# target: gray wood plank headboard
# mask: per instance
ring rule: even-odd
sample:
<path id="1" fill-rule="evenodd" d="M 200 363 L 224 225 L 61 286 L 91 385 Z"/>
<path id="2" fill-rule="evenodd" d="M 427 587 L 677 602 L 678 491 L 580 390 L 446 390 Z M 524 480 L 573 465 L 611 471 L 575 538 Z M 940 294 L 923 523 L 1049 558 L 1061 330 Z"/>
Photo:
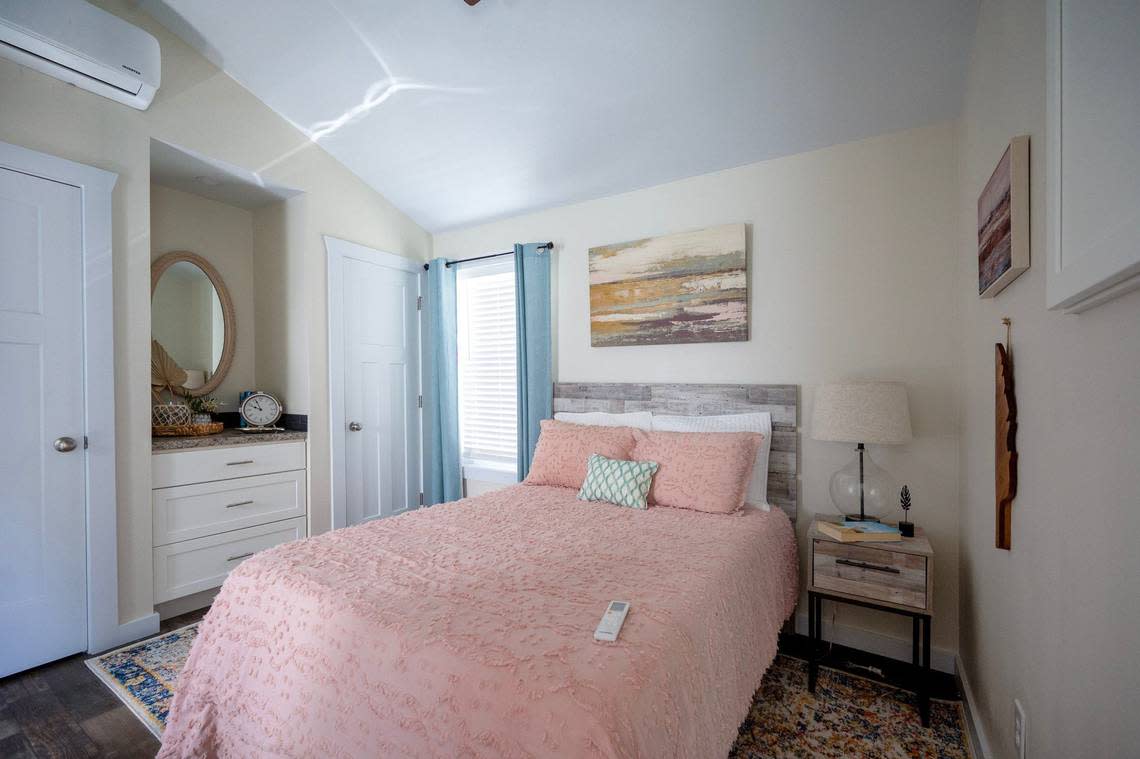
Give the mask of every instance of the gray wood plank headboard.
<path id="1" fill-rule="evenodd" d="M 767 411 L 772 415 L 773 437 L 769 461 L 768 492 L 769 503 L 782 509 L 795 521 L 798 503 L 799 389 L 796 385 L 597 383 L 555 383 L 553 395 L 554 412 L 602 411 L 616 413 L 636 411 L 695 416 Z"/>

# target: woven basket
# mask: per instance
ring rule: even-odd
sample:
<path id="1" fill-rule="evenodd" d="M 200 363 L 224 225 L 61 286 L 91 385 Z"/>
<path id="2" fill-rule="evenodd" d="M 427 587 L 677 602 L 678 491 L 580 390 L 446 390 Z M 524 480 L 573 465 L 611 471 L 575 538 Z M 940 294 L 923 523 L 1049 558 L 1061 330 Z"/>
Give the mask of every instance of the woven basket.
<path id="1" fill-rule="evenodd" d="M 152 436 L 158 437 L 169 436 L 203 436 L 220 433 L 224 428 L 223 422 L 213 422 L 206 424 L 160 425 L 156 425 L 152 426 Z"/>

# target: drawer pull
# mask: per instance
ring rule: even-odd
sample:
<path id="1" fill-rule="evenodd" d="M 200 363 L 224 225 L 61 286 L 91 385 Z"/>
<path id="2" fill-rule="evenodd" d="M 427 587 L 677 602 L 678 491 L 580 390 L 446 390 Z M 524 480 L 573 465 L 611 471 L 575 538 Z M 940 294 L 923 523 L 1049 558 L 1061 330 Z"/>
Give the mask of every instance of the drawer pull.
<path id="1" fill-rule="evenodd" d="M 245 465 L 254 463 L 254 460 L 243 460 L 241 461 L 227 462 L 225 466 Z"/>
<path id="2" fill-rule="evenodd" d="M 228 562 L 236 561 L 238 560 L 247 558 L 253 555 L 255 553 L 253 552 L 246 553 L 230 557 L 225 560 Z"/>
<path id="3" fill-rule="evenodd" d="M 836 564 L 854 567 L 858 568 L 895 574 L 901 574 L 899 569 L 891 566 L 872 564 L 870 563 L 840 558 L 836 560 Z"/>
<path id="4" fill-rule="evenodd" d="M 244 501 L 238 502 L 226 505 L 225 508 L 232 508 L 252 504 L 256 501 L 252 500 L 246 500 Z"/>

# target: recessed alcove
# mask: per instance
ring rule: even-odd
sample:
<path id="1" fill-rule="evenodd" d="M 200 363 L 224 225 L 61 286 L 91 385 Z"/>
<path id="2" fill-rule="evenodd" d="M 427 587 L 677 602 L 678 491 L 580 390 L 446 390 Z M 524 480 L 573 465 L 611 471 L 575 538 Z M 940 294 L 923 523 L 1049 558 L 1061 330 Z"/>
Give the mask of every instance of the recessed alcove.
<path id="1" fill-rule="evenodd" d="M 281 394 L 284 387 L 284 353 L 292 349 L 306 349 L 306 334 L 289 315 L 290 301 L 286 294 L 287 228 L 290 213 L 297 213 L 301 191 L 266 180 L 257 173 L 154 138 L 150 142 L 150 222 L 151 262 L 175 251 L 188 251 L 204 258 L 217 272 L 230 296 L 235 337 L 232 361 L 212 394 L 220 403 L 220 412 L 235 412 L 240 391 L 258 388 Z M 173 301 L 152 302 L 153 330 L 163 331 L 174 359 L 193 374 L 191 384 L 208 380 L 217 368 L 217 352 L 197 351 L 179 344 L 178 324 L 217 346 L 221 341 L 217 299 L 211 312 L 209 282 L 189 263 L 176 264 L 188 271 L 166 270 L 155 297 L 169 290 L 166 277 L 197 276 L 205 293 L 201 307 L 188 308 Z M 291 399 L 300 407 L 307 407 L 307 398 Z"/>

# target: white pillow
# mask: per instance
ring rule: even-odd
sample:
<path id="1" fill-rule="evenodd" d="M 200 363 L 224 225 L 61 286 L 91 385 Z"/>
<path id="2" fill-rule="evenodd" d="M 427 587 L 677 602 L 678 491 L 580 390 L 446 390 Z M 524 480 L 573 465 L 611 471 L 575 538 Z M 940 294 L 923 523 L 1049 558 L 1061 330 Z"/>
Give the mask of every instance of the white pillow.
<path id="1" fill-rule="evenodd" d="M 612 413 L 608 412 L 558 412 L 553 415 L 555 420 L 574 424 L 613 427 L 630 427 L 648 431 L 652 429 L 653 415 L 649 412 Z"/>
<path id="2" fill-rule="evenodd" d="M 766 494 L 768 477 L 768 467 L 772 438 L 772 426 L 770 412 L 750 412 L 746 413 L 712 416 L 688 416 L 652 415 L 652 429 L 659 431 L 688 432 L 755 432 L 763 435 L 763 442 L 756 459 L 746 497 L 747 502 L 768 511 Z"/>

